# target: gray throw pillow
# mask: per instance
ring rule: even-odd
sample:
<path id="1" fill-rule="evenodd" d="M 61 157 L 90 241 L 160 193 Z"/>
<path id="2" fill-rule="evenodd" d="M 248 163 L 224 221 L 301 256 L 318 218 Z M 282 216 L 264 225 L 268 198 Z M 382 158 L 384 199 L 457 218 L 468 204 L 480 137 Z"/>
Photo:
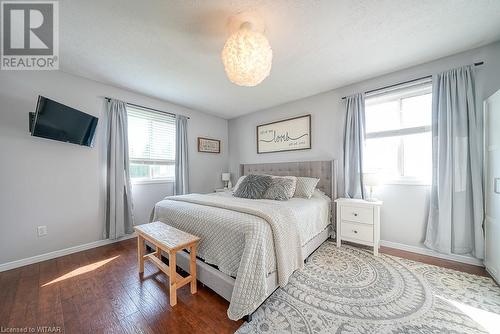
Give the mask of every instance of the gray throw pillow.
<path id="1" fill-rule="evenodd" d="M 261 199 L 271 183 L 272 178 L 270 176 L 262 175 L 256 175 L 250 174 L 243 179 L 234 193 L 234 197 L 238 197 L 252 199 Z"/>
<path id="2" fill-rule="evenodd" d="M 295 193 L 292 197 L 307 198 L 311 198 L 312 195 L 319 181 L 320 180 L 316 178 L 304 177 L 297 177 L 297 181 Z"/>
<path id="3" fill-rule="evenodd" d="M 296 180 L 294 179 L 282 177 L 273 177 L 271 183 L 267 189 L 263 197 L 266 199 L 277 200 L 281 201 L 290 199 L 293 196 L 296 182 Z"/>

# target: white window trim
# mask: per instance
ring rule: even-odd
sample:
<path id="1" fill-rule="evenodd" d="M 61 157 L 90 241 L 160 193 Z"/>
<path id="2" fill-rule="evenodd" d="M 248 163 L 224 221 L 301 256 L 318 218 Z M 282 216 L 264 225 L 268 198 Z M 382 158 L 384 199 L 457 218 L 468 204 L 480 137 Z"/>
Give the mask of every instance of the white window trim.
<path id="1" fill-rule="evenodd" d="M 366 105 L 377 104 L 382 103 L 386 101 L 393 100 L 393 97 L 396 96 L 401 100 L 402 99 L 432 93 L 432 78 L 425 78 L 419 81 L 401 85 L 383 90 L 378 90 L 375 92 L 369 93 L 365 95 L 366 100 L 365 101 Z M 409 89 L 407 88 L 413 88 L 412 90 L 402 95 L 401 90 Z"/>
<path id="2" fill-rule="evenodd" d="M 397 177 L 385 181 L 384 184 L 387 185 L 396 185 L 417 186 L 430 186 L 432 185 L 430 180 L 426 180 L 418 178 L 410 177 Z"/>
<path id="3" fill-rule="evenodd" d="M 175 165 L 175 160 L 163 160 L 143 159 L 138 159 L 130 158 L 129 161 L 134 164 L 154 165 Z"/>
<path id="4" fill-rule="evenodd" d="M 366 135 L 366 139 L 378 138 L 397 137 L 403 136 L 406 135 L 418 134 L 422 133 L 431 132 L 431 127 L 430 125 L 428 126 L 424 126 L 407 128 L 403 128 L 401 129 L 384 131 L 367 133 Z"/>
<path id="5" fill-rule="evenodd" d="M 171 178 L 159 179 L 143 179 L 131 178 L 131 184 L 134 185 L 139 185 L 158 184 L 164 184 L 175 183 L 175 180 Z"/>
<path id="6" fill-rule="evenodd" d="M 170 183 L 174 183 L 176 178 L 149 178 L 131 178 L 132 184 L 149 184 Z M 159 160 L 133 159 L 129 159 L 130 163 L 138 164 L 151 165 L 171 165 L 175 166 L 175 160 Z"/>

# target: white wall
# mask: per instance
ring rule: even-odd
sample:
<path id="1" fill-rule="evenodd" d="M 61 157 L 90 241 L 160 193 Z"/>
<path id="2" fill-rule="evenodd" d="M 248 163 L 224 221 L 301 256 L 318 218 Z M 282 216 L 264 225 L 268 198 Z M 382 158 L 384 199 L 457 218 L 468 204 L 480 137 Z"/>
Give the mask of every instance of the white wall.
<path id="1" fill-rule="evenodd" d="M 338 159 L 341 167 L 344 120 L 345 111 L 341 96 L 369 90 L 428 75 L 473 62 L 484 61 L 484 65 L 477 68 L 477 90 L 479 102 L 500 88 L 500 42 L 491 45 L 386 75 L 271 108 L 237 118 L 229 121 L 230 167 L 232 173 L 238 173 L 240 163 L 254 163 Z M 410 246 L 423 247 L 430 189 L 429 186 L 387 185 L 377 190 L 375 195 L 384 201 L 381 220 L 381 239 Z M 312 114 L 312 149 L 305 151 L 256 154 L 256 134 L 255 127 L 259 124 L 305 114 Z"/>
<path id="2" fill-rule="evenodd" d="M 196 192 L 210 192 L 221 186 L 220 173 L 228 167 L 227 130 L 227 121 L 223 119 L 78 77 L 57 71 L 0 71 L 0 264 L 103 239 L 104 219 L 104 178 L 105 156 L 103 130 L 104 123 L 104 95 L 134 103 L 189 116 L 188 130 L 191 191 Z M 28 132 L 28 112 L 34 111 L 38 94 L 45 96 L 100 118 L 94 148 L 89 148 L 30 136 Z M 172 193 L 172 184 L 133 185 L 134 209 L 137 224 L 148 221 L 150 211 L 155 202 Z M 222 139 L 222 154 L 197 153 L 196 140 L 198 136 Z M 37 225 L 48 225 L 48 235 L 41 238 L 37 237 Z"/>

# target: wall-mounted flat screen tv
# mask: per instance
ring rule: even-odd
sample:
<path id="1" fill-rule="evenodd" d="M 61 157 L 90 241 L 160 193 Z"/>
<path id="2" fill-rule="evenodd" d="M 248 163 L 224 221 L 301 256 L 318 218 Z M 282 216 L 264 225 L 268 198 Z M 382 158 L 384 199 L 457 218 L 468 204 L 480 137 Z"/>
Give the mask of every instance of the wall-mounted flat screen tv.
<path id="1" fill-rule="evenodd" d="M 98 118 L 62 104 L 42 96 L 39 96 L 35 113 L 30 118 L 30 131 L 32 136 L 40 137 L 87 146 L 92 146 L 95 132 L 98 121 Z"/>

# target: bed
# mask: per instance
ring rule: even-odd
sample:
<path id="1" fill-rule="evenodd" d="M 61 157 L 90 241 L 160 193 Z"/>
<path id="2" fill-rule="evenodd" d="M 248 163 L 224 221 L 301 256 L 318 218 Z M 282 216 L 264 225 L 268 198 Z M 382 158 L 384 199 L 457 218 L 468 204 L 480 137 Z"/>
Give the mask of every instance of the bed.
<path id="1" fill-rule="evenodd" d="M 280 176 L 290 175 L 320 178 L 317 188 L 311 199 L 293 198 L 287 201 L 255 200 L 236 198 L 229 193 L 195 194 L 168 197 L 156 204 L 153 214 L 154 219 L 201 237 L 201 241 L 198 250 L 197 268 L 198 280 L 229 301 L 228 315 L 230 319 L 236 320 L 249 315 L 278 287 L 284 285 L 293 271 L 302 267 L 304 260 L 332 234 L 333 201 L 336 197 L 336 178 L 337 166 L 336 161 L 309 161 L 305 162 L 261 164 L 244 164 L 240 166 L 240 175 L 265 174 Z M 189 255 L 181 252 L 176 259 L 179 266 L 188 272 L 189 266 Z"/>

